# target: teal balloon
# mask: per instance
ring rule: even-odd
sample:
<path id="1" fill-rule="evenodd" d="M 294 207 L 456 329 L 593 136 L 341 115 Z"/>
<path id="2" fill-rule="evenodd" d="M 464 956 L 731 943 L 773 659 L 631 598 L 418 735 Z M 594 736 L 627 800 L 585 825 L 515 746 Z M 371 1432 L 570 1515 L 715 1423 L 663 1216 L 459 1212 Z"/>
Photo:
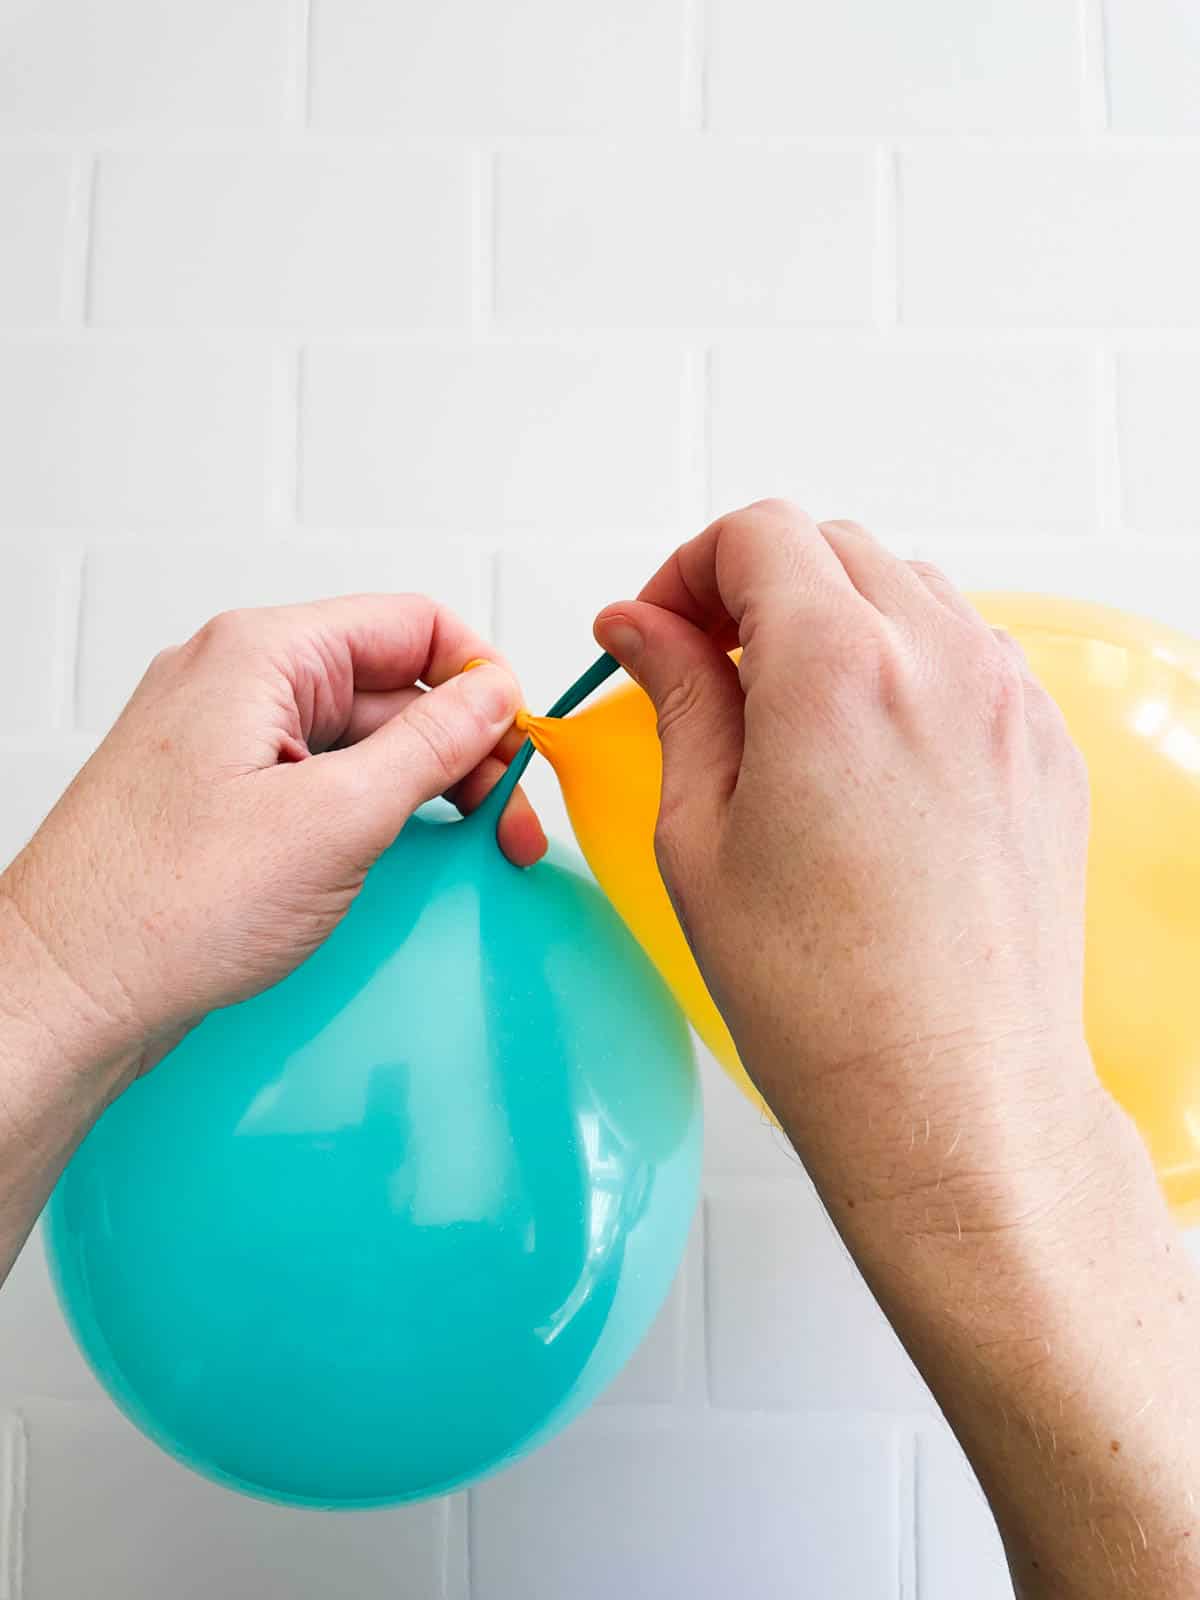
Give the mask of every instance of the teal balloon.
<path id="1" fill-rule="evenodd" d="M 60 1301 L 80 1347 L 117 1404 L 152 1440 L 201 1473 L 247 1493 L 297 1505 L 367 1507 L 441 1494 L 515 1459 L 561 1429 L 604 1389 L 643 1338 L 677 1271 L 697 1197 L 701 1138 L 698 1087 L 686 1025 L 663 984 L 592 881 L 561 858 L 518 871 L 497 850 L 492 807 L 465 822 L 419 813 L 372 871 L 349 913 L 325 944 L 286 980 L 250 1001 L 213 1014 L 103 1115 L 65 1170 L 49 1204 L 45 1239 Z"/>

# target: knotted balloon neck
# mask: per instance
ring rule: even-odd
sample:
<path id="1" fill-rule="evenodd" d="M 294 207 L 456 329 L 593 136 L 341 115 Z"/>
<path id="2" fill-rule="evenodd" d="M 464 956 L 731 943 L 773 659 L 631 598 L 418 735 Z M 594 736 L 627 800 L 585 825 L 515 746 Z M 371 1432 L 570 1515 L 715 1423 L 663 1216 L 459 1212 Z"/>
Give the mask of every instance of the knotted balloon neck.
<path id="1" fill-rule="evenodd" d="M 494 830 L 534 753 L 534 744 L 527 737 L 511 761 L 506 772 L 474 814 L 479 826 L 487 825 Z M 545 714 L 549 718 L 563 717 L 575 709 L 617 670 L 619 663 L 606 652 L 559 697 Z M 515 724 L 523 733 L 529 725 L 529 712 L 523 711 L 516 716 Z"/>

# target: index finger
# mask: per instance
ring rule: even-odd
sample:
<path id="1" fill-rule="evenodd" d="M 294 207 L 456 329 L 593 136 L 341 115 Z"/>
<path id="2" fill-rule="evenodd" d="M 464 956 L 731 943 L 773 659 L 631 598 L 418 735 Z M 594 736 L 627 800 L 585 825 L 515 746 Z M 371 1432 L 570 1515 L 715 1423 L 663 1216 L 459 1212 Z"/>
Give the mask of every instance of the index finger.
<path id="1" fill-rule="evenodd" d="M 421 683 L 433 688 L 456 676 L 470 659 L 488 659 L 515 676 L 500 654 L 454 613 L 423 594 L 358 594 L 296 605 L 225 613 L 200 630 L 189 646 L 227 671 L 231 665 L 241 672 L 258 660 L 267 660 L 289 683 L 300 719 L 302 737 L 316 749 L 329 749 L 343 737 L 352 720 L 356 696 L 395 694 Z"/>
<path id="2" fill-rule="evenodd" d="M 314 634 L 331 643 L 340 643 L 348 652 L 352 663 L 354 687 L 359 691 L 384 692 L 421 683 L 434 687 L 457 675 L 470 659 L 482 658 L 512 670 L 501 654 L 454 612 L 422 593 L 348 595 L 272 612 L 282 629 L 299 643 L 308 643 Z"/>

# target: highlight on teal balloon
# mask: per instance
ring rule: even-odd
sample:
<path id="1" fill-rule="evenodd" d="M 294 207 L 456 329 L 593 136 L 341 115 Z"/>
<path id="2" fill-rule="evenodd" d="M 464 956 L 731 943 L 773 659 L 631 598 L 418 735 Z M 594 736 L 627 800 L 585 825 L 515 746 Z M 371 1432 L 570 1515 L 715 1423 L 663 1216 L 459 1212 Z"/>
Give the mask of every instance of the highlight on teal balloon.
<path id="1" fill-rule="evenodd" d="M 47 1211 L 45 1238 L 59 1297 L 78 1344 L 118 1405 L 154 1441 L 196 1470 L 239 1490 L 290 1504 L 363 1508 L 443 1493 L 515 1459 L 561 1429 L 610 1383 L 645 1335 L 677 1271 L 697 1198 L 701 1141 L 699 1091 L 686 1024 L 662 982 L 591 879 L 560 857 L 520 871 L 503 858 L 493 836 L 503 796 L 498 790 L 471 819 L 450 821 L 449 807 L 417 814 L 375 867 L 342 925 L 291 977 L 246 1003 L 213 1014 L 103 1115 L 64 1172 Z"/>

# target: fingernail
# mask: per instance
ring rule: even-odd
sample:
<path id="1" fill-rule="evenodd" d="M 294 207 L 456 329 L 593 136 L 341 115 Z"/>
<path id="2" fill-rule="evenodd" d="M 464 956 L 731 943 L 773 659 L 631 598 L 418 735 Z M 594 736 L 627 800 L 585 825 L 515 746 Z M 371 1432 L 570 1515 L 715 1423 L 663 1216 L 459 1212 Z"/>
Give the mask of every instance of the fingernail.
<path id="1" fill-rule="evenodd" d="M 625 616 L 608 617 L 597 624 L 596 633 L 600 643 L 625 666 L 632 666 L 641 654 L 644 647 L 644 639 L 639 629 Z"/>
<path id="2" fill-rule="evenodd" d="M 517 685 L 506 671 L 487 661 L 472 664 L 462 681 L 464 690 L 474 705 L 489 721 L 502 725 L 510 723 L 520 703 Z"/>

